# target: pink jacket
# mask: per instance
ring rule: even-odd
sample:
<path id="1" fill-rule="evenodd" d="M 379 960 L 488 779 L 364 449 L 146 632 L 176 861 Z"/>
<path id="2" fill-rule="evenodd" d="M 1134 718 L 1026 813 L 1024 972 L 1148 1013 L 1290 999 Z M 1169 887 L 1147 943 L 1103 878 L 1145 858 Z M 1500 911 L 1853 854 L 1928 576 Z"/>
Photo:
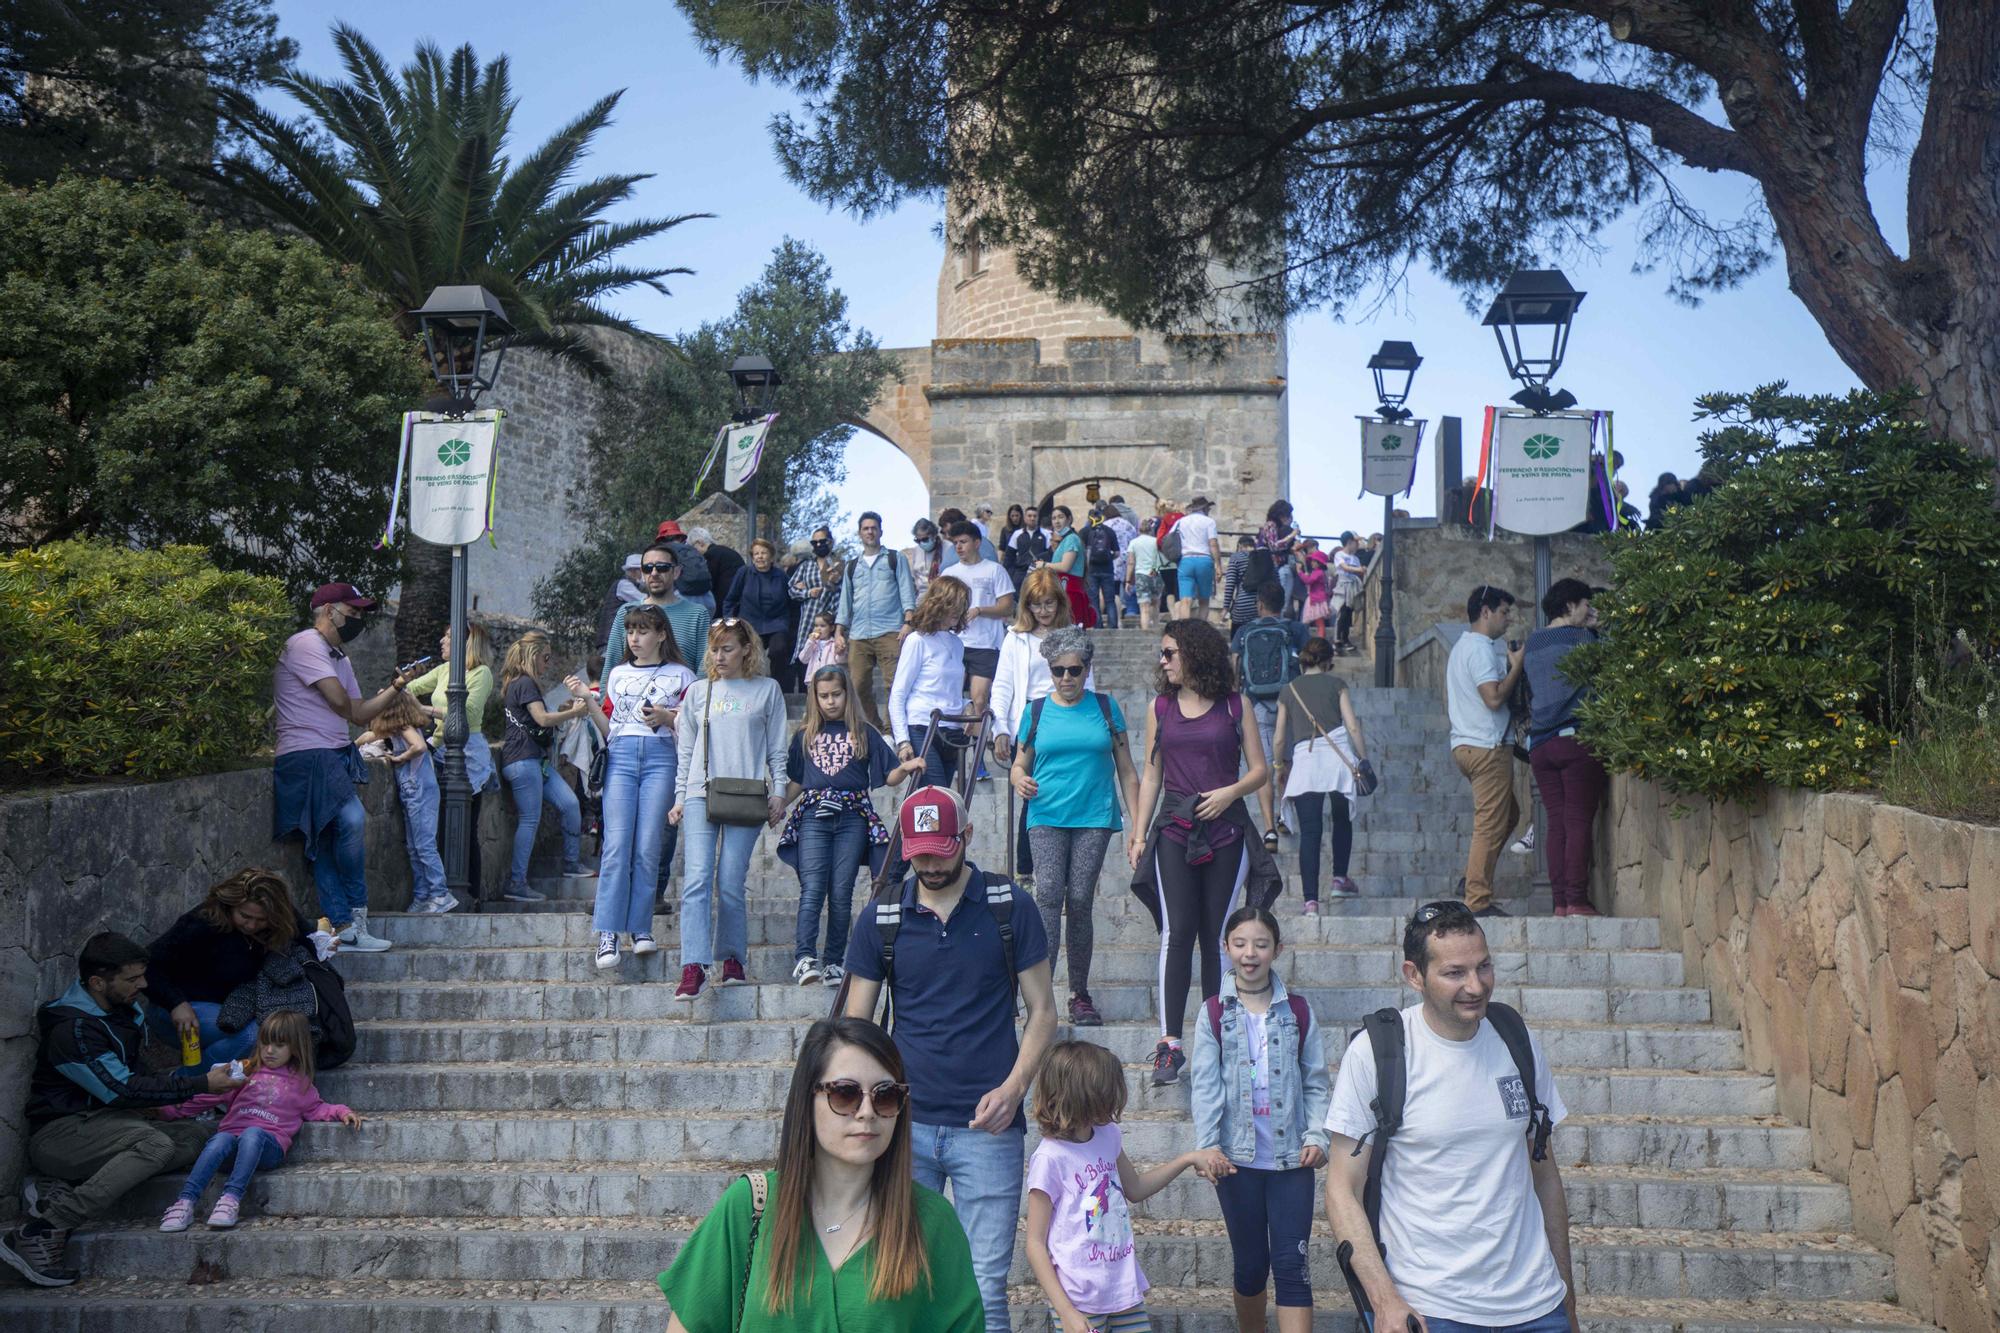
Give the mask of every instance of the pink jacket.
<path id="1" fill-rule="evenodd" d="M 239 1134 L 252 1127 L 265 1131 L 277 1141 L 282 1151 L 288 1151 L 303 1121 L 334 1122 L 351 1112 L 345 1105 L 323 1102 L 315 1086 L 290 1067 L 278 1069 L 258 1069 L 242 1087 L 227 1093 L 204 1094 L 181 1103 L 160 1108 L 158 1115 L 163 1119 L 191 1118 L 219 1105 L 228 1107 L 217 1131 Z"/>

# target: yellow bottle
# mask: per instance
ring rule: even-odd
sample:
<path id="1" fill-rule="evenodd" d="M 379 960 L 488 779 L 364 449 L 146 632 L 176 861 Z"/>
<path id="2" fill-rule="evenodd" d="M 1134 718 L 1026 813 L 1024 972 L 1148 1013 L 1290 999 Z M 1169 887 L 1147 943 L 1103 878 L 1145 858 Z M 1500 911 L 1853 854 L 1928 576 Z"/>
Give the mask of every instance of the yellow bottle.
<path id="1" fill-rule="evenodd" d="M 198 1029 L 191 1028 L 181 1032 L 180 1039 L 183 1067 L 195 1067 L 200 1065 L 202 1060 L 202 1050 Z"/>

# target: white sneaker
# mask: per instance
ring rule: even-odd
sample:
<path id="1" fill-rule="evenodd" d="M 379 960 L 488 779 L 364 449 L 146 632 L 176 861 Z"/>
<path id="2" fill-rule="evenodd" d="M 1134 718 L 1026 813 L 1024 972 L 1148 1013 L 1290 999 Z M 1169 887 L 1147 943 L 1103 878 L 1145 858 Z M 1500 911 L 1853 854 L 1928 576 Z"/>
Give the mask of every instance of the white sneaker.
<path id="1" fill-rule="evenodd" d="M 659 947 L 654 937 L 650 935 L 641 934 L 632 936 L 632 951 L 635 956 L 642 956 L 651 955 L 659 952 Z"/>
<path id="2" fill-rule="evenodd" d="M 805 957 L 798 960 L 792 972 L 792 978 L 796 984 L 807 985 L 822 979 L 823 974 L 818 961 L 810 957 Z"/>
<path id="3" fill-rule="evenodd" d="M 341 930 L 336 937 L 342 949 L 365 953 L 388 951 L 393 947 L 392 942 L 369 932 L 367 925 L 367 910 L 357 908 L 349 925 Z"/>
<path id="4" fill-rule="evenodd" d="M 1531 824 L 1520 838 L 1510 844 L 1508 850 L 1514 854 L 1531 855 L 1535 851 L 1536 843 L 1535 827 Z"/>
<path id="5" fill-rule="evenodd" d="M 462 905 L 460 900 L 447 889 L 442 898 L 434 899 L 430 910 L 436 915 L 443 915 L 454 911 Z"/>
<path id="6" fill-rule="evenodd" d="M 824 985 L 829 988 L 836 988 L 845 980 L 845 970 L 840 964 L 825 964 L 820 977 Z"/>
<path id="7" fill-rule="evenodd" d="M 600 970 L 618 967 L 620 956 L 616 932 L 599 932 L 597 936 L 597 946 L 595 954 L 595 966 Z"/>

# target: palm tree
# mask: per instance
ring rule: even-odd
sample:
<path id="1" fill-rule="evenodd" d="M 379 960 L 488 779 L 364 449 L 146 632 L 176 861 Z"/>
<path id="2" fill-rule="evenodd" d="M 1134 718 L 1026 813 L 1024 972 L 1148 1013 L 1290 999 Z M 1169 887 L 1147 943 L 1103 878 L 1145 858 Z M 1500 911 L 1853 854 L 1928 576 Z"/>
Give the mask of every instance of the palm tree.
<path id="1" fill-rule="evenodd" d="M 585 334 L 593 328 L 649 336 L 600 304 L 607 296 L 639 285 L 667 294 L 662 279 L 691 269 L 632 267 L 616 261 L 617 252 L 703 214 L 609 222 L 604 212 L 630 199 L 643 174 L 610 175 L 574 184 L 570 178 L 618 103 L 623 90 L 603 97 L 514 167 L 504 154 L 515 106 L 504 55 L 481 67 L 469 43 L 447 55 L 427 41 L 398 77 L 359 31 L 337 24 L 332 33 L 350 81 L 332 83 L 291 68 L 273 84 L 306 107 L 307 117 L 293 122 L 271 114 L 246 93 L 224 90 L 223 109 L 256 150 L 222 162 L 223 179 L 280 223 L 305 234 L 391 303 L 413 341 L 418 331 L 410 312 L 438 285 L 478 283 L 500 298 L 517 330 L 512 346 L 542 349 L 597 377 L 610 368 Z M 412 539 L 406 546 L 396 640 L 399 660 L 409 660 L 433 642 L 448 612 L 449 550 Z"/>

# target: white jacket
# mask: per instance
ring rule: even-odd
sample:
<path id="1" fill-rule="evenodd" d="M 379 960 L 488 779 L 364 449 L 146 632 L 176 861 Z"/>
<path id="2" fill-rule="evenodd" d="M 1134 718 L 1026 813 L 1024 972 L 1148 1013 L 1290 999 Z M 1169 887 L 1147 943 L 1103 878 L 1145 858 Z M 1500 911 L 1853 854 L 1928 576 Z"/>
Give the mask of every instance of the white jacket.
<path id="1" fill-rule="evenodd" d="M 990 698 L 996 733 L 1012 738 L 1019 735 L 1032 701 L 1046 696 L 1052 691 L 1052 677 L 1040 650 L 1045 633 L 1020 631 L 1010 628 L 1003 639 Z M 1094 669 L 1086 674 L 1086 689 L 1095 689 Z"/>

